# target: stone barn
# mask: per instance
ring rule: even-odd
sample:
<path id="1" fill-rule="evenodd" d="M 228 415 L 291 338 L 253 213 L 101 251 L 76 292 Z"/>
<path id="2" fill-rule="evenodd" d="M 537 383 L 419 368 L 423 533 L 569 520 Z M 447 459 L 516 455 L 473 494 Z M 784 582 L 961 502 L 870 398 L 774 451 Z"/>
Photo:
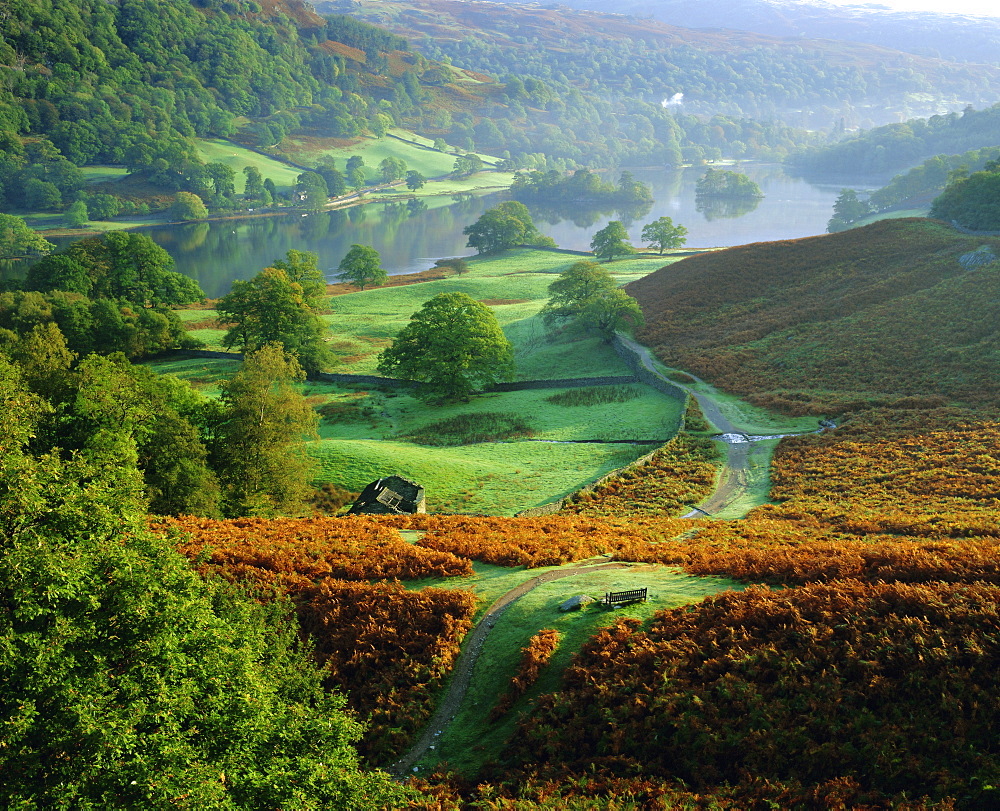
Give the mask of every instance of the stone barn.
<path id="1" fill-rule="evenodd" d="M 423 487 L 403 477 L 392 475 L 378 480 L 367 485 L 346 515 L 372 514 L 384 515 L 426 513 L 426 503 Z"/>

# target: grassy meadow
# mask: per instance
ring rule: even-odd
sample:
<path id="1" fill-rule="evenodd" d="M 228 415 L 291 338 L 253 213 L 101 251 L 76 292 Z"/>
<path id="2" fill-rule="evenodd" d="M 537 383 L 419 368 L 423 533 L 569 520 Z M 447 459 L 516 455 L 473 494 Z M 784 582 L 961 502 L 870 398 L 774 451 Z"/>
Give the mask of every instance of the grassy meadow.
<path id="1" fill-rule="evenodd" d="M 408 169 L 415 170 L 429 178 L 448 174 L 453 170 L 456 154 L 450 151 L 443 152 L 433 148 L 433 141 L 405 130 L 393 129 L 388 136 L 380 139 L 364 138 L 348 141 L 342 139 L 301 137 L 289 136 L 282 144 L 282 150 L 296 163 L 309 166 L 316 165 L 322 157 L 329 156 L 336 160 L 338 169 L 343 170 L 349 156 L 360 155 L 365 161 L 365 170 L 370 181 L 377 177 L 377 166 L 386 157 L 401 158 L 407 165 Z M 499 159 L 481 153 L 481 157 L 486 164 L 494 164 Z"/>
<path id="2" fill-rule="evenodd" d="M 677 432 L 682 404 L 648 387 L 636 384 L 621 392 L 624 401 L 569 405 L 550 401 L 561 390 L 547 389 L 480 395 L 469 402 L 433 407 L 408 394 L 309 381 L 302 389 L 321 416 L 318 438 L 307 444 L 318 465 L 318 479 L 356 492 L 375 479 L 395 473 L 422 483 L 427 492 L 429 510 L 507 515 L 565 497 L 584 484 L 630 463 L 650 450 L 650 444 L 621 444 L 625 441 L 666 441 Z M 628 370 L 612 349 L 594 337 L 549 336 L 538 313 L 548 299 L 547 286 L 581 256 L 520 248 L 495 257 L 471 258 L 468 273 L 423 283 L 371 289 L 331 297 L 330 313 L 323 317 L 329 327 L 329 342 L 341 360 L 333 372 L 375 374 L 377 357 L 426 300 L 442 292 L 460 291 L 490 305 L 514 348 L 518 380 L 627 375 Z M 436 446 L 419 444 L 419 437 L 438 433 L 437 422 L 464 419 L 474 426 L 494 414 L 516 416 L 526 424 L 528 436 L 509 441 Z M 236 369 L 234 362 L 205 359 L 156 361 L 157 369 L 178 374 L 213 396 L 218 380 Z M 214 310 L 191 309 L 178 311 L 189 332 L 212 348 L 220 348 L 224 332 L 214 322 Z M 640 278 L 670 260 L 646 257 L 612 262 L 608 269 L 623 283 Z"/>
<path id="3" fill-rule="evenodd" d="M 236 173 L 235 183 L 237 195 L 243 193 L 245 183 L 244 168 L 249 165 L 257 167 L 263 178 L 271 178 L 280 192 L 286 192 L 294 186 L 297 177 L 303 170 L 289 164 L 242 147 L 232 141 L 217 139 L 198 139 L 198 149 L 201 159 L 207 163 L 222 163 L 231 167 Z"/>

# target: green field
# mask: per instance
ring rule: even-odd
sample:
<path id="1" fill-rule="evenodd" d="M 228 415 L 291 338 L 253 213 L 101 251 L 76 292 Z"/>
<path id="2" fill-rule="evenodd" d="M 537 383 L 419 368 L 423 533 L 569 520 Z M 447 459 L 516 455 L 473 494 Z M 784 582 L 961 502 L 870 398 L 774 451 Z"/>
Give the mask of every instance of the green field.
<path id="1" fill-rule="evenodd" d="M 475 257 L 469 260 L 468 274 L 405 287 L 377 288 L 331 299 L 331 314 L 325 317 L 331 328 L 331 344 L 345 360 L 344 365 L 334 371 L 374 373 L 377 355 L 409 321 L 410 316 L 432 297 L 442 292 L 462 292 L 489 304 L 514 347 L 518 379 L 542 379 L 624 374 L 623 365 L 611 349 L 595 339 L 551 342 L 538 314 L 548 299 L 547 286 L 573 263 L 586 257 L 529 249 L 515 249 L 496 257 Z M 611 263 L 607 267 L 622 285 L 669 263 L 670 259 L 645 257 Z"/>
<path id="2" fill-rule="evenodd" d="M 204 162 L 222 163 L 231 167 L 236 173 L 235 183 L 237 193 L 242 195 L 245 183 L 244 168 L 249 165 L 256 166 L 263 177 L 272 179 L 279 191 L 286 192 L 294 186 L 297 177 L 303 170 L 245 148 L 233 142 L 216 139 L 198 139 L 199 154 Z"/>
<path id="3" fill-rule="evenodd" d="M 281 146 L 291 158 L 302 165 L 316 165 L 322 156 L 329 155 L 337 161 L 337 169 L 344 170 L 347 158 L 357 154 L 364 158 L 366 171 L 370 181 L 377 177 L 377 167 L 380 161 L 387 157 L 397 157 L 404 161 L 409 169 L 417 171 L 429 178 L 445 175 L 452 171 L 456 156 L 454 152 L 443 152 L 433 149 L 431 140 L 404 130 L 393 129 L 387 137 L 379 139 L 365 138 L 348 145 L 332 145 L 326 142 L 288 137 Z M 494 164 L 499 159 L 485 154 L 479 154 L 485 164 Z"/>
<path id="4" fill-rule="evenodd" d="M 743 589 L 745 585 L 724 578 L 693 577 L 671 567 L 656 567 L 646 571 L 618 570 L 593 571 L 543 584 L 516 601 L 499 619 L 487 639 L 472 675 L 469 691 L 455 718 L 418 766 L 422 774 L 444 761 L 461 773 L 472 774 L 488 759 L 497 757 L 513 732 L 518 717 L 540 693 L 558 689 L 561 674 L 581 645 L 601 628 L 627 616 L 647 620 L 655 611 L 698 602 L 706 596 L 733 589 Z M 559 647 L 537 683 L 514 705 L 513 710 L 494 723 L 488 722 L 488 714 L 517 671 L 521 653 L 531 637 L 543 628 L 554 628 L 562 633 Z M 529 579 L 552 569 L 513 570 L 476 563 L 476 576 L 433 583 L 445 588 L 472 588 L 484 598 L 484 608 L 502 594 Z M 649 601 L 611 610 L 592 604 L 574 612 L 560 612 L 557 607 L 569 598 L 583 593 L 599 599 L 607 590 L 648 587 Z"/>
<path id="5" fill-rule="evenodd" d="M 375 479 L 394 473 L 419 481 L 426 489 L 430 511 L 508 514 L 556 500 L 649 452 L 650 445 L 612 444 L 616 440 L 667 440 L 676 432 L 682 404 L 646 386 L 634 385 L 635 396 L 624 402 L 579 406 L 556 405 L 547 400 L 559 390 L 533 390 L 476 396 L 469 402 L 434 407 L 405 393 L 374 391 L 310 381 L 302 389 L 323 416 L 318 439 L 307 446 L 319 465 L 318 479 L 356 491 Z M 496 257 L 470 259 L 468 273 L 438 281 L 352 293 L 331 298 L 330 344 L 344 361 L 333 372 L 374 373 L 377 356 L 426 300 L 441 292 L 461 291 L 490 304 L 514 347 L 519 380 L 628 375 L 627 368 L 611 348 L 595 337 L 550 339 L 538 314 L 547 299 L 547 286 L 580 256 L 521 248 Z M 528 422 L 534 439 L 446 447 L 417 445 L 406 437 L 439 420 L 488 412 L 515 414 Z M 217 380 L 235 370 L 233 361 L 195 360 L 153 363 L 161 371 L 177 373 L 213 396 L 217 390 Z M 182 321 L 195 327 L 190 333 L 218 347 L 224 332 L 203 326 L 216 315 L 211 309 L 179 310 Z M 608 267 L 622 283 L 641 277 L 669 260 L 648 257 L 614 262 Z M 597 440 L 601 443 L 567 444 L 580 440 Z"/>

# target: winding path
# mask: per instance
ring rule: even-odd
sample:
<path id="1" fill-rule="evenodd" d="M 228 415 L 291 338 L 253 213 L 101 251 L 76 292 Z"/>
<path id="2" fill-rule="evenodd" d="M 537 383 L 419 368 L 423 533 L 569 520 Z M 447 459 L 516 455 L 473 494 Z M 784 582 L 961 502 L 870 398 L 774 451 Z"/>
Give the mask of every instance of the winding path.
<path id="1" fill-rule="evenodd" d="M 493 603 L 468 636 L 462 652 L 459 657 L 446 693 L 434 714 L 428 722 L 422 734 L 408 752 L 387 770 L 399 779 L 410 773 L 414 766 L 427 752 L 455 716 L 469 688 L 473 669 L 483 648 L 486 638 L 492 630 L 498 618 L 518 599 L 534 589 L 546 583 L 592 571 L 624 568 L 643 569 L 650 567 L 618 562 L 607 562 L 604 555 L 571 564 L 559 569 L 543 573 L 521 584 L 503 595 Z"/>
<path id="2" fill-rule="evenodd" d="M 749 460 L 752 440 L 742 429 L 736 426 L 724 416 L 716 401 L 707 395 L 666 377 L 655 365 L 651 350 L 624 335 L 619 338 L 634 352 L 646 370 L 663 380 L 685 391 L 696 400 L 705 418 L 722 433 L 721 441 L 726 445 L 726 459 L 720 479 L 715 490 L 700 506 L 683 516 L 685 518 L 696 518 L 703 515 L 712 516 L 725 510 L 743 498 L 749 490 L 751 483 L 751 466 Z M 793 432 L 777 436 L 791 436 L 814 432 Z M 692 379 L 700 383 L 705 382 L 689 374 Z"/>

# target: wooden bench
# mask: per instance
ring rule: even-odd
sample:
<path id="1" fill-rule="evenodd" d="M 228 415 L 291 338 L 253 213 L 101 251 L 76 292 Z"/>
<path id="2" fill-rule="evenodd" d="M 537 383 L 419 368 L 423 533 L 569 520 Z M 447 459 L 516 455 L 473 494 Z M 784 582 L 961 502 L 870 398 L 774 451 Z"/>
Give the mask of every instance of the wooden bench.
<path id="1" fill-rule="evenodd" d="M 613 592 L 606 592 L 601 604 L 607 606 L 613 606 L 633 602 L 646 600 L 648 589 L 644 588 Z"/>

